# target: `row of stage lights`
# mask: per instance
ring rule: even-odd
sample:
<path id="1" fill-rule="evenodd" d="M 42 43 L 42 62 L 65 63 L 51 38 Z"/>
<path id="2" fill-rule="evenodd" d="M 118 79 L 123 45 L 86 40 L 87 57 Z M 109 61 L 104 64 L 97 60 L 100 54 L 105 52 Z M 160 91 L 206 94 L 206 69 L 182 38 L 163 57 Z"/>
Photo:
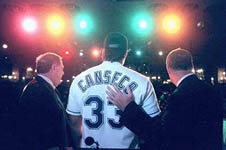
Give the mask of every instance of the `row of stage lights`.
<path id="1" fill-rule="evenodd" d="M 174 13 L 166 14 L 159 19 L 154 19 L 150 14 L 141 13 L 136 15 L 135 15 L 131 21 L 132 21 L 131 26 L 136 33 L 143 34 L 145 34 L 153 32 L 154 28 L 157 28 L 157 24 L 159 24 L 159 20 L 160 20 L 160 25 L 158 25 L 158 29 L 159 28 L 166 33 L 171 34 L 175 34 L 179 33 L 182 27 L 183 23 L 182 19 L 178 14 Z M 86 14 L 79 15 L 74 18 L 71 25 L 67 22 L 69 22 L 63 15 L 57 14 L 52 14 L 54 15 L 50 15 L 45 18 L 45 26 L 48 31 L 49 32 L 54 35 L 60 35 L 67 31 L 65 30 L 72 26 L 75 31 L 81 33 L 88 33 L 94 29 L 95 23 L 95 19 Z M 21 26 L 25 32 L 29 33 L 30 34 L 38 32 L 38 29 L 42 26 L 39 22 L 37 18 L 33 16 L 24 16 L 20 21 Z"/>
<path id="2" fill-rule="evenodd" d="M 65 16 L 58 14 L 51 14 L 53 15 L 48 15 L 45 19 L 44 26 L 49 33 L 53 35 L 62 35 L 66 30 L 67 26 L 69 26 L 69 24 Z M 72 22 L 72 26 L 73 26 L 76 32 L 81 33 L 87 33 L 92 30 L 93 25 L 92 21 L 88 15 L 84 14 L 76 16 Z M 24 32 L 31 34 L 34 34 L 38 32 L 42 25 L 41 24 L 37 18 L 34 16 L 31 15 L 22 17 L 19 20 L 20 24 Z"/>
<path id="3" fill-rule="evenodd" d="M 101 55 L 101 49 L 99 48 L 95 48 L 97 47 L 91 49 L 91 55 L 95 58 L 99 58 Z M 62 56 L 65 58 L 71 58 L 72 54 L 70 51 L 67 50 L 63 52 Z M 139 49 L 136 49 L 134 52 L 135 55 L 139 57 L 143 55 L 143 51 Z M 82 50 L 79 50 L 78 56 L 82 57 L 86 54 L 84 54 L 84 50 L 80 49 Z M 3 45 L 2 43 L 2 48 L 5 49 L 9 48 L 8 47 L 8 45 L 4 43 Z M 159 56 L 163 56 L 164 52 L 163 54 L 163 51 L 159 51 L 158 54 Z"/>
<path id="4" fill-rule="evenodd" d="M 137 14 L 134 18 L 132 22 L 133 22 L 132 26 L 135 31 L 140 34 L 146 34 L 151 33 L 155 30 L 159 30 L 162 32 L 169 34 L 178 34 L 180 31 L 182 27 L 184 22 L 183 23 L 181 16 L 180 18 L 179 14 L 173 13 L 168 13 L 163 15 L 159 15 L 158 18 L 154 18 L 150 15 L 149 14 L 141 13 L 142 14 Z"/>

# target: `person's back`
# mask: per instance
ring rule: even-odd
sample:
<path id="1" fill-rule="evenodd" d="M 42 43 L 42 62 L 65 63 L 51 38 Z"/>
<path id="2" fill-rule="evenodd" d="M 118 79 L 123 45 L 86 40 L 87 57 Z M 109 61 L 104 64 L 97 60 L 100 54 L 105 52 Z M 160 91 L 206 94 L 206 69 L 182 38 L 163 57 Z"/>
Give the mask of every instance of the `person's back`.
<path id="1" fill-rule="evenodd" d="M 192 102 L 193 103 L 193 107 L 192 111 L 193 113 L 192 136 L 193 141 L 194 139 L 194 144 L 197 149 L 207 149 L 205 150 L 211 149 L 220 150 L 222 146 L 222 100 L 220 96 L 211 86 L 200 80 L 193 80 L 193 81 L 190 86 L 194 87 L 189 90 L 190 89 L 186 89 L 188 90 L 191 98 L 195 97 Z"/>
<path id="2" fill-rule="evenodd" d="M 120 111 L 114 105 L 109 103 L 106 99 L 107 96 L 105 92 L 107 85 L 111 85 L 116 84 L 123 92 L 128 84 L 134 92 L 136 102 L 145 109 L 146 112 L 153 116 L 158 114 L 159 112 L 157 105 L 153 87 L 146 77 L 121 65 L 120 63 L 114 62 L 104 61 L 102 64 L 87 70 L 76 77 L 76 80 L 73 81 L 70 91 L 72 97 L 68 97 L 74 100 L 74 97 L 80 97 L 75 104 L 77 104 L 77 106 L 69 104 L 67 110 L 69 113 L 73 113 L 80 112 L 83 117 L 83 131 L 82 147 L 86 147 L 84 141 L 86 137 L 91 136 L 99 143 L 100 147 L 107 148 L 129 148 L 131 145 L 131 148 L 135 148 L 133 144 L 132 142 L 135 138 L 133 133 L 126 128 L 119 124 L 119 119 Z M 149 98 L 153 96 L 151 100 Z"/>
<path id="3" fill-rule="evenodd" d="M 174 149 L 187 149 L 200 150 L 204 149 L 213 150 L 220 149 L 221 145 L 222 125 L 222 105 L 220 95 L 216 93 L 212 87 L 201 80 L 193 73 L 191 71 L 193 67 L 192 57 L 189 51 L 181 49 L 177 49 L 172 51 L 168 54 L 166 62 L 167 66 L 167 70 L 171 80 L 177 87 L 177 88 L 172 95 L 168 103 L 167 114 L 165 126 L 166 130 L 167 142 Z"/>
<path id="4" fill-rule="evenodd" d="M 114 34 L 109 37 L 106 43 L 113 47 L 108 49 L 107 55 L 112 58 L 114 56 L 116 57 L 121 56 L 117 60 L 111 59 L 105 59 L 102 64 L 91 68 L 82 73 L 75 78 L 72 84 L 70 89 L 69 100 L 67 108 L 67 112 L 72 116 L 70 117 L 82 116 L 82 136 L 81 147 L 87 147 L 84 140 L 88 137 L 93 137 L 98 143 L 100 148 L 136 148 L 137 144 L 137 140 L 132 132 L 120 124 L 119 121 L 121 111 L 112 104 L 107 101 L 107 96 L 105 92 L 108 85 L 116 85 L 122 91 L 126 92 L 125 88 L 129 85 L 133 91 L 135 95 L 135 99 L 137 103 L 145 110 L 148 115 L 154 116 L 160 113 L 156 98 L 155 92 L 151 83 L 147 78 L 140 74 L 134 71 L 123 66 L 124 61 L 120 61 L 124 58 L 126 58 L 125 54 L 127 49 L 125 47 L 120 49 L 116 46 L 121 46 L 123 41 L 125 39 L 122 35 L 118 34 Z M 109 40 L 109 39 L 113 37 L 113 41 Z"/>
<path id="5" fill-rule="evenodd" d="M 48 52 L 41 55 L 36 58 L 36 64 L 37 76 L 27 84 L 24 88 L 20 98 L 17 115 L 18 115 L 16 128 L 17 128 L 18 147 L 22 150 L 45 150 L 53 148 L 63 148 L 69 146 L 71 138 L 70 133 L 66 131 L 70 129 L 65 111 L 60 99 L 56 92 L 56 88 L 60 83 L 60 81 L 64 73 L 62 68 L 64 68 L 62 59 L 58 54 Z"/>
<path id="6" fill-rule="evenodd" d="M 166 124 L 167 129 L 168 133 L 168 143 L 170 143 L 171 147 L 175 147 L 176 144 L 178 148 L 188 149 L 192 149 L 196 150 L 207 149 L 213 150 L 214 149 L 219 149 L 221 145 L 222 117 L 221 99 L 219 97 L 213 89 L 213 88 L 201 81 L 194 75 L 192 75 L 182 82 L 178 87 L 178 91 L 172 96 L 171 101 L 175 101 L 171 103 L 174 107 L 177 107 L 176 111 L 170 116 L 175 116 L 174 122 L 177 122 L 177 124 Z M 174 110 L 171 106 L 171 113 Z"/>

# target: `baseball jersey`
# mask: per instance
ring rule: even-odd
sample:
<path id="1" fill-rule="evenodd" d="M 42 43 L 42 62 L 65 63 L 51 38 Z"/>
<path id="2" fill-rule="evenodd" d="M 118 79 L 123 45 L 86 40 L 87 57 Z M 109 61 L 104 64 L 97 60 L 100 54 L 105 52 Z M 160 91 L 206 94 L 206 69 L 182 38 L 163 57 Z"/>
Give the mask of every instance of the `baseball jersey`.
<path id="1" fill-rule="evenodd" d="M 85 71 L 80 74 L 74 79 L 70 88 L 68 104 L 66 110 L 68 114 L 77 116 L 78 115 L 82 115 L 82 135 L 81 148 L 89 148 L 84 142 L 86 138 L 90 136 L 94 138 L 99 144 L 99 148 L 137 148 L 137 141 L 135 137 L 134 133 L 121 124 L 119 123 L 120 113 L 122 113 L 118 108 L 107 100 L 107 95 L 105 92 L 108 85 L 116 85 L 121 91 L 126 92 L 126 88 L 128 84 L 133 92 L 135 98 L 135 102 L 149 115 L 153 117 L 159 114 L 160 110 L 157 101 L 156 95 L 153 86 L 148 78 L 124 66 L 118 62 L 114 62 L 104 61 L 103 63 L 97 66 L 91 68 Z"/>

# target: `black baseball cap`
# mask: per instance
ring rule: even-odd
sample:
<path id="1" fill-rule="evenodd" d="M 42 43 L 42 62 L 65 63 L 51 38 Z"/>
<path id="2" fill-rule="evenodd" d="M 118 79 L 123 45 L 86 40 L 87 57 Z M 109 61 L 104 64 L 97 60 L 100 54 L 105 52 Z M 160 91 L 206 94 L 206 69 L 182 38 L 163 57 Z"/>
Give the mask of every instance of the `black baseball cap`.
<path id="1" fill-rule="evenodd" d="M 128 48 L 128 40 L 126 36 L 119 32 L 113 32 L 109 33 L 106 37 L 104 41 L 104 49 L 111 50 L 109 49 L 113 50 L 117 50 L 126 51 Z"/>

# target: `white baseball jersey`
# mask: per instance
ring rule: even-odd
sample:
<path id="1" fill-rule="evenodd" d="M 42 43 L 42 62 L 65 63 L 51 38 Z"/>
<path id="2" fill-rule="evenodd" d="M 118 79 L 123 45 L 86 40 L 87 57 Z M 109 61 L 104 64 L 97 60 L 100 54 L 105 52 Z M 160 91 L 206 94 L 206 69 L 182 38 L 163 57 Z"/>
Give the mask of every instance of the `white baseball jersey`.
<path id="1" fill-rule="evenodd" d="M 125 92 L 126 87 L 129 85 L 134 94 L 135 98 L 135 102 L 143 108 L 146 113 L 152 117 L 158 115 L 160 111 L 157 101 L 156 95 L 153 86 L 148 78 L 130 69 L 125 67 L 118 62 L 114 62 L 104 61 L 103 63 L 97 66 L 91 68 L 83 72 L 76 77 L 72 83 L 70 89 L 68 105 L 66 110 L 68 114 L 73 115 L 82 115 L 82 135 L 81 148 L 88 148 L 84 142 L 86 138 L 90 136 L 94 138 L 94 140 L 98 142 L 100 148 L 137 148 L 137 140 L 135 140 L 135 135 L 130 130 L 123 126 L 119 123 L 119 119 L 121 111 L 115 106 L 106 99 L 107 95 L 105 92 L 108 85 L 116 84 L 121 90 Z"/>

